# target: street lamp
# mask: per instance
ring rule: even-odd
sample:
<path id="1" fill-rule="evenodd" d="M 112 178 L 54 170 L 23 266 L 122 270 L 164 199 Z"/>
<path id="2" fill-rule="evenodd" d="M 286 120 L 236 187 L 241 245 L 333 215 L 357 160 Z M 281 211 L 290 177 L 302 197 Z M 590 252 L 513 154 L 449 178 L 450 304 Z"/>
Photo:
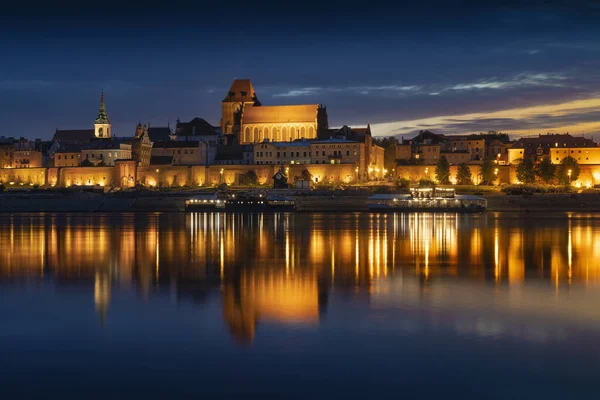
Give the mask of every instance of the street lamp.
<path id="1" fill-rule="evenodd" d="M 220 173 L 221 183 L 225 182 L 224 181 L 223 179 L 224 175 L 224 169 L 222 168 L 220 169 Z"/>
<path id="2" fill-rule="evenodd" d="M 356 181 L 358 184 L 359 178 L 359 168 L 358 165 L 355 169 L 356 175 Z"/>
<path id="3" fill-rule="evenodd" d="M 496 181 L 498 178 L 498 172 L 499 172 L 498 168 L 495 168 L 494 172 L 495 178 Z"/>
<path id="4" fill-rule="evenodd" d="M 571 184 L 571 179 L 572 171 L 570 168 L 568 171 L 569 185 Z"/>

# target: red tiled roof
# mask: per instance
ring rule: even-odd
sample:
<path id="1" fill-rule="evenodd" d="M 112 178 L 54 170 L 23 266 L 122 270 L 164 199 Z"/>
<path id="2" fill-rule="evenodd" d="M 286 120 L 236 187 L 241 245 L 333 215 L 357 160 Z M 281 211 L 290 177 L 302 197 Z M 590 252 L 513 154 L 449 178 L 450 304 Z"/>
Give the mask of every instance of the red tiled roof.
<path id="1" fill-rule="evenodd" d="M 248 101 L 252 101 L 252 97 L 256 95 L 252 84 L 250 79 L 235 79 L 232 84 L 230 88 L 228 93 L 222 101 L 225 102 L 229 102 L 233 101 L 235 102 Z M 241 92 L 246 92 L 246 97 L 242 98 Z M 229 96 L 229 92 L 233 92 L 235 95 L 232 97 Z"/>

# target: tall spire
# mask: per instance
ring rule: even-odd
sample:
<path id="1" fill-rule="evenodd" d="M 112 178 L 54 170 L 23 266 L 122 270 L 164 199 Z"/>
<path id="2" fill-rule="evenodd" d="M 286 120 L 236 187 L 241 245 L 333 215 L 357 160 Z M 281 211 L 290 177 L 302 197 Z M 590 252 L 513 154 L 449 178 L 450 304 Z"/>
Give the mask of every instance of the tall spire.
<path id="1" fill-rule="evenodd" d="M 110 120 L 107 114 L 107 113 L 104 101 L 104 96 L 103 91 L 101 92 L 100 105 L 99 112 L 97 117 L 95 121 L 96 124 L 110 124 Z"/>

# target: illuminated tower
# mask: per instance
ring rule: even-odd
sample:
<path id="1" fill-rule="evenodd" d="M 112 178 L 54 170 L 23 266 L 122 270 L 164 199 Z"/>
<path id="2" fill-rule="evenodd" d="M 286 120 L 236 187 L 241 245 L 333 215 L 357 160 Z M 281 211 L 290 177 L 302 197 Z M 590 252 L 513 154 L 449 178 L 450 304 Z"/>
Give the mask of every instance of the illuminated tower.
<path id="1" fill-rule="evenodd" d="M 253 85 L 249 79 L 236 79 L 232 84 L 228 93 L 222 102 L 222 117 L 220 123 L 222 133 L 226 135 L 231 134 L 237 136 L 239 133 L 241 121 L 241 117 L 245 106 L 260 106 L 261 104 L 258 100 L 254 91 Z"/>
<path id="2" fill-rule="evenodd" d="M 94 133 L 95 131 L 95 137 L 100 138 L 111 138 L 111 126 L 109 117 L 108 117 L 104 101 L 104 96 L 102 91 L 101 95 L 99 112 L 94 124 L 95 128 Z"/>

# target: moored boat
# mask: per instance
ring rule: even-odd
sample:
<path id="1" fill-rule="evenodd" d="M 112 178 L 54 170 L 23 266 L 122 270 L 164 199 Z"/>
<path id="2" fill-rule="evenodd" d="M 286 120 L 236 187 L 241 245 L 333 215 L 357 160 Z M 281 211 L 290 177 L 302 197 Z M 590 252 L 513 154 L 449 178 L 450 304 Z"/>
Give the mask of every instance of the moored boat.
<path id="1" fill-rule="evenodd" d="M 185 201 L 185 205 L 186 209 L 201 210 L 223 209 L 225 206 L 225 200 L 220 198 L 217 193 L 213 193 L 209 194 L 203 194 L 195 196 Z"/>
<path id="2" fill-rule="evenodd" d="M 368 198 L 367 204 L 370 211 L 414 212 L 461 212 L 465 213 L 474 212 L 483 212 L 487 207 L 487 200 L 480 197 L 469 195 L 457 195 L 453 188 L 439 188 L 412 188 L 410 194 L 377 194 Z"/>

